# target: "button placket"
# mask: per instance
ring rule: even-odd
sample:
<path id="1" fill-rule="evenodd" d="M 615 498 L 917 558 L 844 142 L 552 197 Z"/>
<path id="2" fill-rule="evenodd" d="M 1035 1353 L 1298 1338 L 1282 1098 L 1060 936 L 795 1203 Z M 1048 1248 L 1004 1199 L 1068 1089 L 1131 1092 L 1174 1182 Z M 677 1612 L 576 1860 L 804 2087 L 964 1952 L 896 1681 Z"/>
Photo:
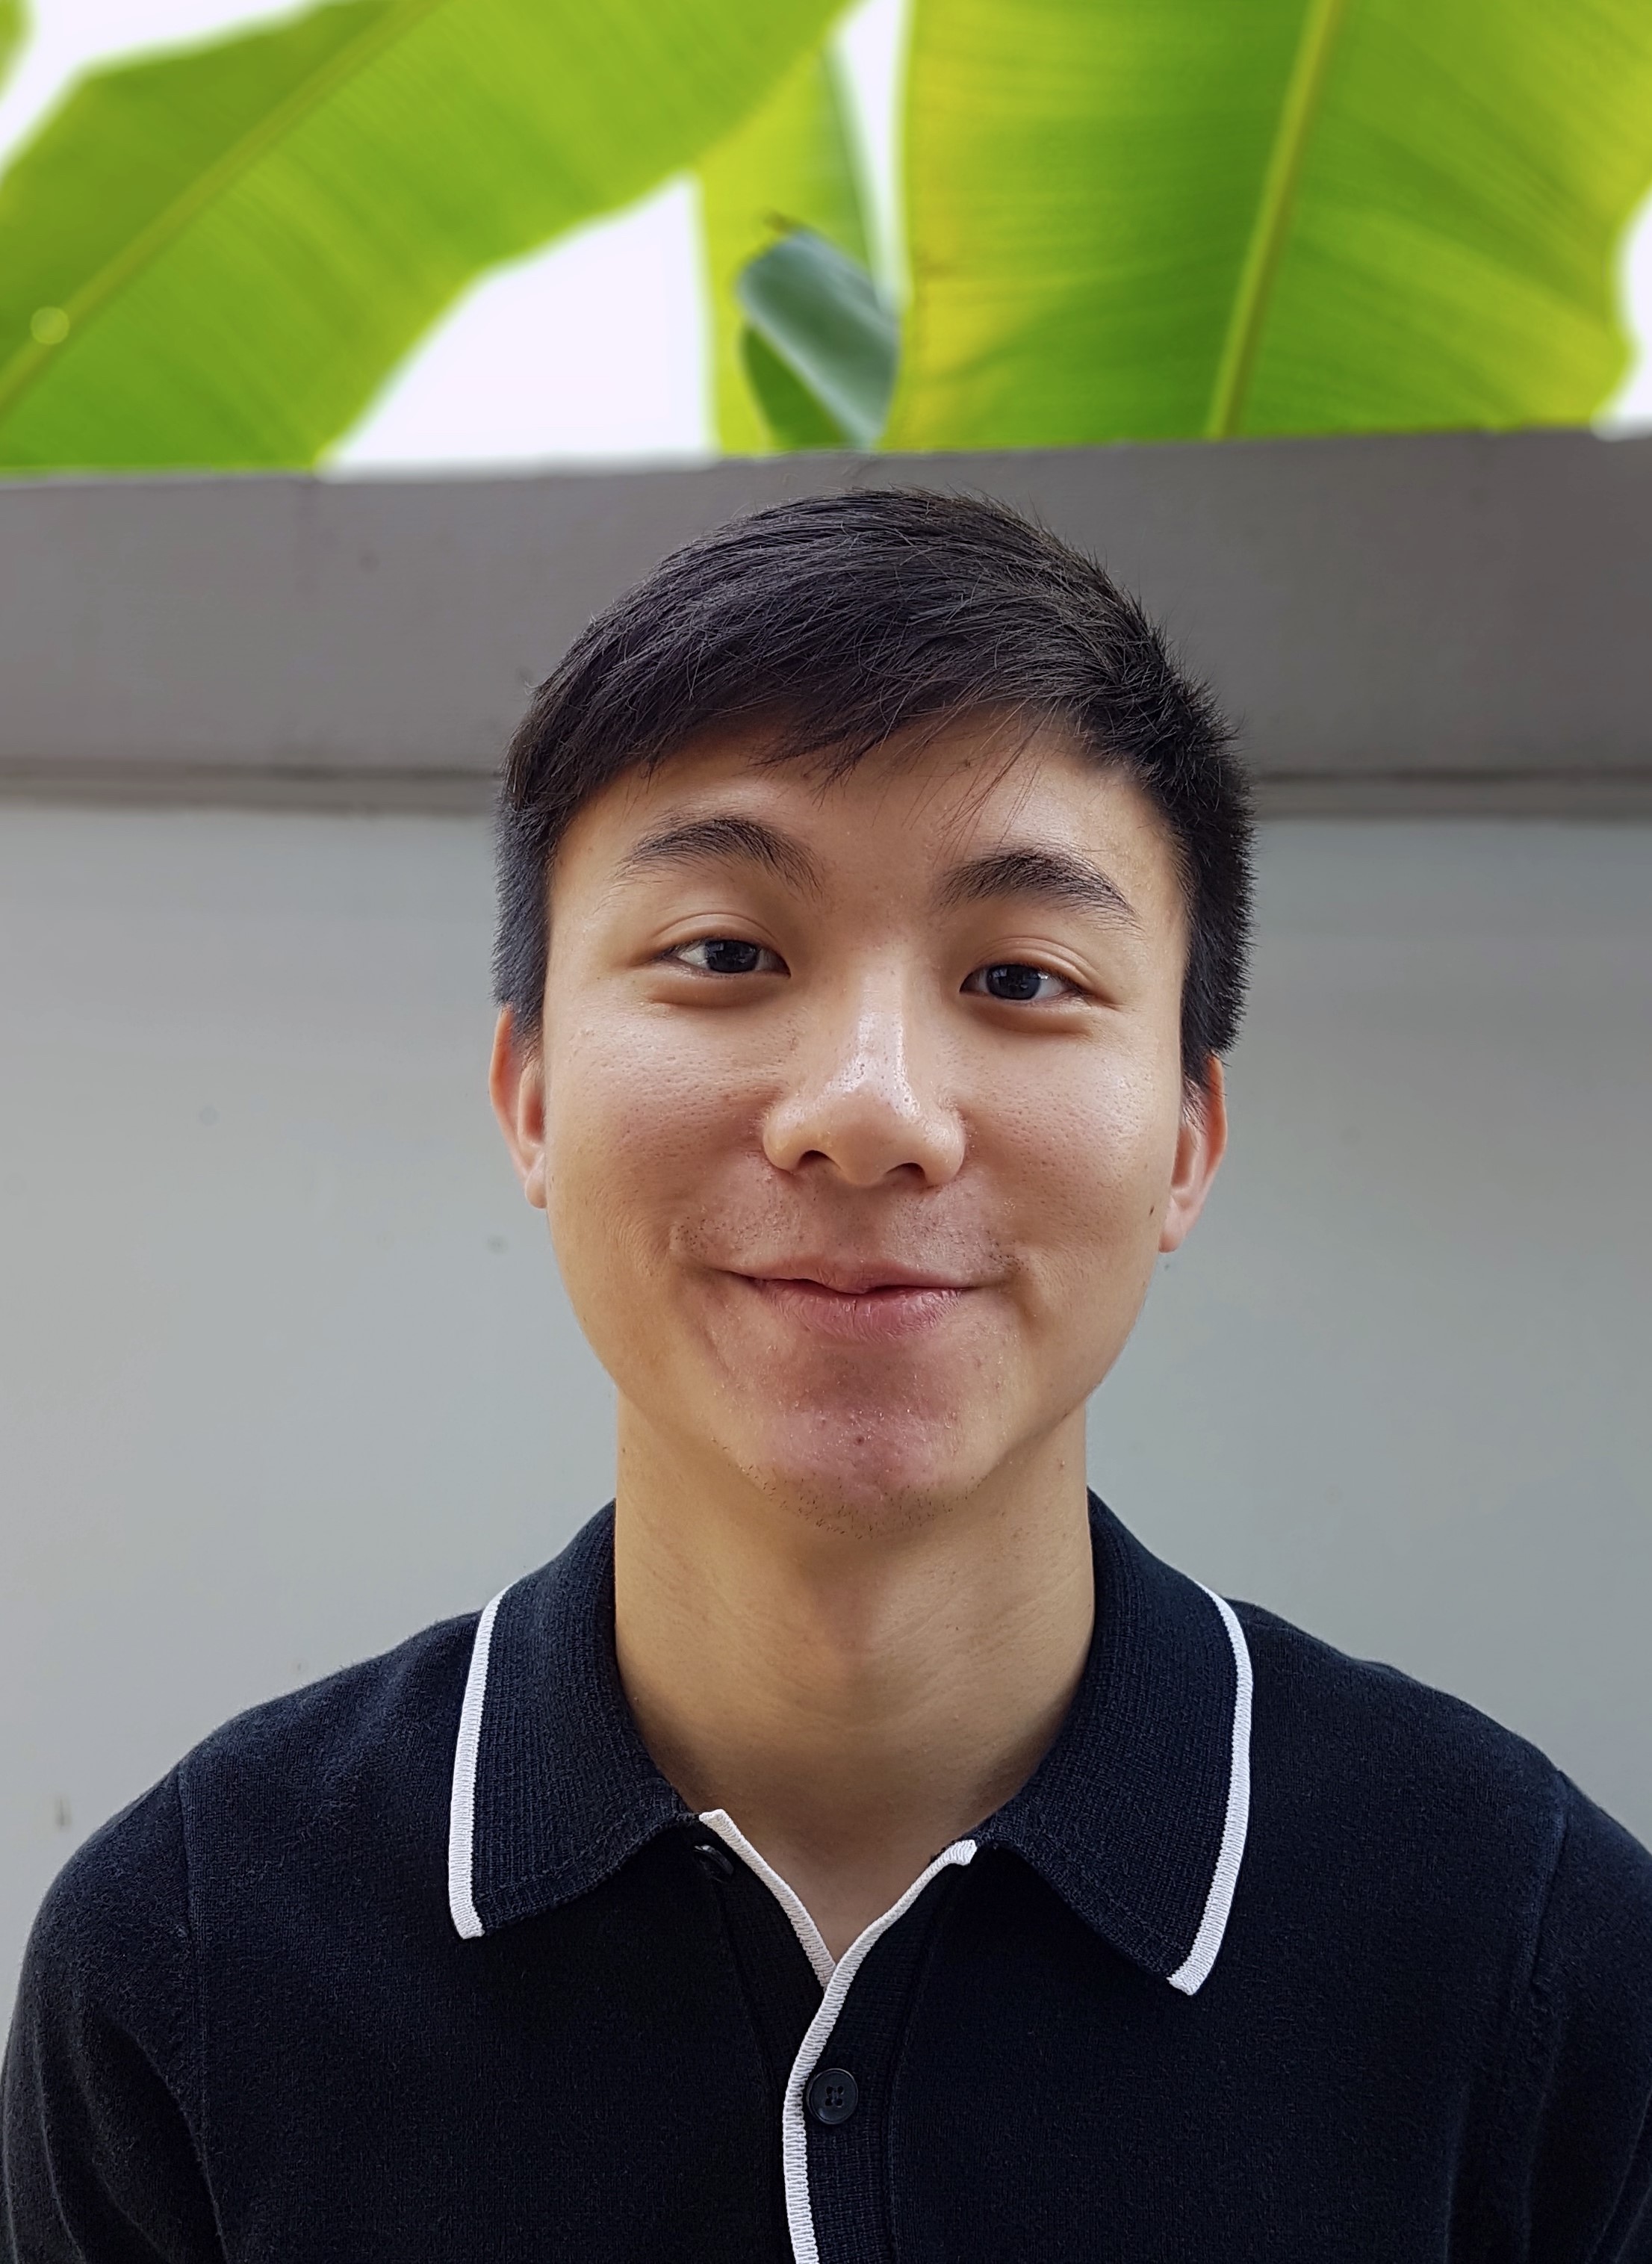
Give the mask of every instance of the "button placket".
<path id="1" fill-rule="evenodd" d="M 781 2152 L 786 2217 L 795 2264 L 822 2264 L 809 2175 L 809 2133 L 811 2123 L 820 2131 L 861 2128 L 856 2114 L 862 2088 L 851 2072 L 835 2064 L 819 2067 L 859 1968 L 881 1937 L 909 1911 L 934 1879 L 953 1866 L 969 1864 L 978 1849 L 973 1838 L 958 1840 L 941 1852 L 891 1908 L 861 1932 L 839 1961 L 833 1960 L 810 1914 L 790 1885 L 746 1839 L 726 1810 L 704 1810 L 699 1820 L 762 1882 L 782 1907 L 822 1987 L 822 1999 L 797 2051 L 786 2087 L 781 2114 Z M 808 2102 L 818 2076 L 834 2094 L 824 2115 Z"/>
<path id="2" fill-rule="evenodd" d="M 861 1969 L 883 1936 L 904 1919 L 935 1879 L 953 1865 L 968 1865 L 976 1851 L 974 1840 L 957 1841 L 935 1860 L 893 1906 L 859 1935 L 830 1973 L 820 2007 L 798 2052 L 782 2115 L 782 2152 L 788 2223 L 796 2264 L 861 2264 L 885 2253 L 875 2226 L 881 2212 L 866 2181 L 869 2164 L 880 2147 L 877 2115 L 871 2115 L 866 2086 L 875 2072 L 865 2068 L 859 2078 L 835 2057 L 826 2058 Z M 817 2166 L 838 2192 L 827 2202 L 827 2217 L 838 2222 L 828 2247 L 823 2247 L 811 2173 Z M 848 2198 L 853 2230 L 842 2224 L 842 2204 Z"/>

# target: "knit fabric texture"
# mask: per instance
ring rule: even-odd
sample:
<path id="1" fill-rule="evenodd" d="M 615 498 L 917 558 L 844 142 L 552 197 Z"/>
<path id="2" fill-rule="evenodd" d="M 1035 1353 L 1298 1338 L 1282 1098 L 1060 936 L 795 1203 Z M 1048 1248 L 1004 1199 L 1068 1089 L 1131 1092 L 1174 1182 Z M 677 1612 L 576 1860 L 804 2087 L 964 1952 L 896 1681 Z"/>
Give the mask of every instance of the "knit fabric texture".
<path id="1" fill-rule="evenodd" d="M 1154 1556 L 1092 1496 L 1097 1627 L 1079 1692 L 1045 1761 L 865 1954 L 815 2064 L 847 2074 L 794 2154 L 807 2238 L 822 2264 L 1652 2264 L 1652 1858 L 1534 1749 L 1467 1707 L 1239 1603 L 1234 1635 L 1213 1597 Z M 474 1614 L 231 1721 L 79 1849 L 50 1890 L 31 1938 L 0 2087 L 0 2259 L 6 2264 L 604 2264 L 793 2258 L 781 2146 L 782 2101 L 822 1989 L 779 1897 L 693 1816 L 651 1763 L 627 1707 L 614 1657 L 612 1506 L 498 1601 L 481 1657 Z M 468 1761 L 459 1732 L 467 1682 L 474 1695 Z"/>

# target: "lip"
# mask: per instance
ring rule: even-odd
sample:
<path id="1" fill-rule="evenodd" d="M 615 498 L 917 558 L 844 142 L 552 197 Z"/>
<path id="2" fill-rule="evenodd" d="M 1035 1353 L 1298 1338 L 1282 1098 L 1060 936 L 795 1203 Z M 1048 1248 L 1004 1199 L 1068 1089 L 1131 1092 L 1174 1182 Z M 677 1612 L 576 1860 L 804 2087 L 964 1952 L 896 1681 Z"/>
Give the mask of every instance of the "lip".
<path id="1" fill-rule="evenodd" d="M 760 1282 L 793 1282 L 826 1289 L 844 1295 L 860 1296 L 885 1290 L 964 1290 L 977 1286 L 971 1281 L 934 1271 L 912 1268 L 893 1260 L 880 1259 L 851 1264 L 826 1256 L 802 1256 L 750 1269 L 741 1269 L 744 1279 Z"/>
<path id="2" fill-rule="evenodd" d="M 798 1259 L 785 1269 L 734 1275 L 774 1315 L 815 1335 L 847 1344 L 885 1344 L 925 1335 L 958 1310 L 977 1285 L 882 1262 L 856 1267 L 826 1261 Z"/>

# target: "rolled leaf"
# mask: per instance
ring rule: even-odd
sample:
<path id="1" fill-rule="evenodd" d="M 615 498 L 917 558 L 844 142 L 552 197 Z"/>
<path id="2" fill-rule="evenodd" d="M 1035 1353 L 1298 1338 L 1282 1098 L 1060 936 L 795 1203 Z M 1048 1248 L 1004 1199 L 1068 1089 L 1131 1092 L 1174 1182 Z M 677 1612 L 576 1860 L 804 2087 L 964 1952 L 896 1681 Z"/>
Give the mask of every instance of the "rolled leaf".
<path id="1" fill-rule="evenodd" d="M 750 333 L 736 294 L 737 278 L 748 264 L 790 231 L 807 227 L 865 267 L 869 265 L 863 182 L 854 129 L 836 57 L 829 47 L 805 58 L 743 124 L 700 161 L 698 170 L 706 298 L 712 329 L 714 383 L 719 440 L 728 453 L 756 453 L 779 446 L 840 445 L 843 437 L 816 404 L 805 407 L 798 382 Z"/>
<path id="2" fill-rule="evenodd" d="M 768 447 L 787 451 L 818 449 L 838 450 L 851 445 L 850 436 L 829 413 L 813 392 L 755 330 L 744 323 L 736 340 L 743 377 L 762 422 Z"/>
<path id="3" fill-rule="evenodd" d="M 736 286 L 738 300 L 753 330 L 810 394 L 853 447 L 870 448 L 884 427 L 900 347 L 897 319 L 865 267 L 810 230 L 800 229 L 784 238 L 743 269 Z"/>
<path id="4" fill-rule="evenodd" d="M 907 146 L 911 294 L 888 446 L 975 448 L 1242 432 L 1305 432 L 1583 421 L 1611 394 L 1627 361 L 1614 274 L 1617 246 L 1652 177 L 1652 9 L 1632 0 L 1253 0 L 1225 9 L 1193 0 L 915 0 Z"/>
<path id="5" fill-rule="evenodd" d="M 15 467 L 305 466 L 356 420 L 408 350 L 480 270 L 534 250 L 575 223 L 632 201 L 718 142 L 821 37 L 830 0 L 339 0 L 269 27 L 91 75 L 76 86 L 0 178 L 0 462 Z"/>

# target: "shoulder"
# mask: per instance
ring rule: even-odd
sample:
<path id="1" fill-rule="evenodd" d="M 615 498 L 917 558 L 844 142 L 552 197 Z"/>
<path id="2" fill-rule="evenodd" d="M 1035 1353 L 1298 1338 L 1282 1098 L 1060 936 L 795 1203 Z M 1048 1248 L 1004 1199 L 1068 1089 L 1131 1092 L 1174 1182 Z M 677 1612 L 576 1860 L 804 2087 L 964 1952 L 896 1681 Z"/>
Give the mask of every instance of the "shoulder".
<path id="1" fill-rule="evenodd" d="M 124 1999 L 159 1985 L 183 1986 L 195 1935 L 228 1888 L 253 1890 L 321 1850 L 347 1867 L 353 1835 L 366 1821 L 382 1840 L 431 1836 L 432 1806 L 445 1825 L 445 1786 L 478 1615 L 469 1614 L 432 1625 L 388 1651 L 240 1713 L 190 1749 L 160 1781 L 92 1833 L 63 1866 L 44 1898 L 31 1939 L 29 1965 L 37 1980 L 96 1993 L 116 2015 Z"/>
<path id="2" fill-rule="evenodd" d="M 234 1810 L 259 1829 L 301 1812 L 312 1820 L 359 1797 L 372 1786 L 388 1790 L 410 1769 L 418 1772 L 437 1754 L 449 1761 L 479 1614 L 468 1613 L 430 1626 L 389 1651 L 250 1709 L 222 1724 L 188 1752 L 177 1767 L 186 1830 L 209 1825 Z"/>
<path id="3" fill-rule="evenodd" d="M 1652 1856 L 1583 1795 L 1540 1749 L 1468 1704 L 1383 1664 L 1351 1658 L 1268 1612 L 1235 1604 L 1253 1669 L 1250 1837 L 1245 1852 L 1254 1890 L 1332 1942 L 1353 1927 L 1370 1952 L 1423 1985 L 1457 1993 L 1482 1985 L 1503 1996 L 1530 1976 L 1542 1930 L 1563 1924 L 1574 1881 L 1577 1897 L 1612 1904 L 1639 1941 L 1652 1930 Z M 1652 1963 L 1641 1976 L 1641 1991 L 1652 2015 Z"/>
<path id="4" fill-rule="evenodd" d="M 1491 2086 L 1503 2231 L 1518 2220 L 1572 2238 L 1583 2210 L 1608 2256 L 1612 2211 L 1652 2206 L 1652 1854 L 1533 1745 L 1473 1707 L 1385 1665 L 1351 1658 L 1265 1611 L 1235 1604 L 1254 1671 L 1250 1918 L 1264 1931 L 1289 1926 L 1294 1958 L 1335 2000 L 1423 2007 L 1445 2034 L 1471 2037 Z"/>
<path id="5" fill-rule="evenodd" d="M 210 1964 L 255 1932 L 273 1970 L 301 1964 L 335 1936 L 341 1944 L 359 1922 L 427 1940 L 446 1929 L 446 1846 L 454 1752 L 464 1691 L 479 1615 L 472 1613 L 432 1625 L 388 1652 L 249 1710 L 227 1723 L 183 1758 L 176 1775 L 199 1953 Z"/>
<path id="6" fill-rule="evenodd" d="M 1234 1912 L 1251 1956 L 1268 1967 L 1283 1953 L 1304 1996 L 1330 2007 L 1344 2029 L 1366 2023 L 1388 2052 L 1398 2036 L 1426 2031 L 1441 2057 L 1474 2067 L 1480 2200 L 1490 2246 L 1523 2253 L 1627 2255 L 1652 2215 L 1652 1854 L 1582 1792 L 1540 1750 L 1471 1706 L 1387 1665 L 1350 1657 L 1264 1610 L 1235 1603 L 1252 1668 L 1251 1822 Z"/>
<path id="7" fill-rule="evenodd" d="M 103 2021 L 142 2035 L 152 2026 L 148 2007 L 157 1999 L 165 2006 L 160 2027 L 173 2031 L 180 2051 L 185 2040 L 184 2016 L 177 2003 L 191 1989 L 190 1905 L 176 1769 L 88 1837 L 58 1872 L 41 1904 L 28 1940 L 19 1985 L 18 2019 L 45 2013 L 73 2029 Z"/>
<path id="8" fill-rule="evenodd" d="M 1482 1833 L 1498 1841 L 1511 1830 L 1550 1862 L 1557 1852 L 1568 1807 L 1565 1779 L 1540 1749 L 1469 1704 L 1381 1662 L 1355 1658 L 1256 1605 L 1235 1603 L 1254 1675 L 1252 1737 L 1257 1791 L 1287 1809 L 1325 1815 L 1345 1810 L 1351 1829 L 1363 1818 L 1387 1835 L 1402 1825 L 1408 1838 L 1422 1833 L 1468 1846 Z"/>

